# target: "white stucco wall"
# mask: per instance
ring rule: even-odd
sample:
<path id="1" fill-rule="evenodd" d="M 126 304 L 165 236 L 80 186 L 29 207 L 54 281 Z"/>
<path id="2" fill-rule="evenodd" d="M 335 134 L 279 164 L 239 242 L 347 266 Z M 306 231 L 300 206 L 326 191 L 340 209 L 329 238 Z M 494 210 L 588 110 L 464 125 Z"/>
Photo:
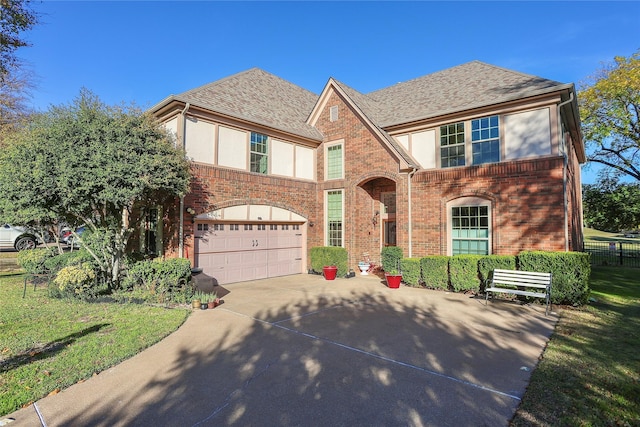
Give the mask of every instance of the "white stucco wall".
<path id="1" fill-rule="evenodd" d="M 291 144 L 276 140 L 271 140 L 271 173 L 275 175 L 280 175 L 290 177 L 294 177 L 294 146 Z"/>
<path id="2" fill-rule="evenodd" d="M 186 123 L 186 128 L 185 147 L 187 156 L 194 161 L 204 163 L 213 164 L 215 159 L 215 143 L 214 139 L 215 135 L 215 125 L 204 121 L 193 118 L 187 118 Z"/>
<path id="3" fill-rule="evenodd" d="M 174 118 L 164 123 L 164 127 L 171 133 L 173 137 L 175 142 L 177 143 L 178 119 L 179 118 L 175 117 Z"/>
<path id="4" fill-rule="evenodd" d="M 219 126 L 218 135 L 218 165 L 247 170 L 247 155 L 248 143 L 247 139 L 248 133 L 223 126 Z"/>
<path id="5" fill-rule="evenodd" d="M 297 178 L 313 180 L 315 175 L 315 169 L 314 150 L 308 147 L 296 146 L 295 149 L 295 177 Z"/>
<path id="6" fill-rule="evenodd" d="M 504 135 L 503 137 L 505 154 L 504 160 L 510 160 L 529 157 L 550 155 L 552 151 L 551 142 L 550 108 L 543 108 L 537 110 L 507 115 L 503 116 Z"/>
<path id="7" fill-rule="evenodd" d="M 429 130 L 412 134 L 411 141 L 411 153 L 424 169 L 431 169 L 436 168 L 436 134 L 435 130 Z"/>

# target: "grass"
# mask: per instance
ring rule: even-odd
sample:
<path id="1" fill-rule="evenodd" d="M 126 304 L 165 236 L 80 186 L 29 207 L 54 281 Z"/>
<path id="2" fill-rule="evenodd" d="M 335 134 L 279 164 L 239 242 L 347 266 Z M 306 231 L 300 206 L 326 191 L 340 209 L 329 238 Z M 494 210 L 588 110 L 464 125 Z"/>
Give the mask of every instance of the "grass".
<path id="1" fill-rule="evenodd" d="M 633 243 L 640 244 L 640 239 L 636 238 L 625 238 L 622 233 L 613 233 L 597 230 L 590 228 L 584 228 L 583 233 L 585 242 L 614 242 Z"/>
<path id="2" fill-rule="evenodd" d="M 593 269 L 591 279 L 592 297 L 589 304 L 579 309 L 562 308 L 561 318 L 538 366 L 532 375 L 530 385 L 512 422 L 512 426 L 625 426 L 640 425 L 640 330 L 640 286 L 637 269 L 597 267 Z"/>
<path id="3" fill-rule="evenodd" d="M 14 411 L 51 393 L 55 393 L 66 387 L 90 377 L 134 355 L 157 342 L 178 328 L 187 318 L 189 311 L 181 309 L 168 309 L 149 305 L 133 304 L 93 303 L 68 300 L 50 299 L 46 288 L 43 284 L 34 291 L 33 285 L 28 287 L 26 298 L 22 298 L 24 276 L 13 274 L 0 275 L 0 299 L 2 306 L 0 313 L 0 410 L 0 416 Z"/>

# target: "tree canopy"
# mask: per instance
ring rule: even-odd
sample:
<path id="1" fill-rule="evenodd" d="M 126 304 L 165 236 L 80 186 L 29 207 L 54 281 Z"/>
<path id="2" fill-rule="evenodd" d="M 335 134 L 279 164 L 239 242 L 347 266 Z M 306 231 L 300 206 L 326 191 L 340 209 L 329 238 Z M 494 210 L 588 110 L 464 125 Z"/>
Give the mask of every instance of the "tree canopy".
<path id="1" fill-rule="evenodd" d="M 137 226 L 135 211 L 142 206 L 153 206 L 164 203 L 186 193 L 190 180 L 189 164 L 181 150 L 175 148 L 171 136 L 151 117 L 135 108 L 115 107 L 105 105 L 89 91 L 83 90 L 71 105 L 51 107 L 47 112 L 35 115 L 27 126 L 9 137 L 0 155 L 0 215 L 2 221 L 19 224 L 51 224 L 61 219 L 73 227 L 84 224 L 93 232 L 108 236 L 108 243 L 101 254 L 93 254 L 109 280 L 118 282 L 120 263 L 130 235 Z"/>
<path id="2" fill-rule="evenodd" d="M 640 50 L 629 57 L 615 57 L 613 64 L 604 67 L 596 73 L 592 83 L 584 86 L 578 94 L 580 111 L 588 161 L 599 163 L 606 166 L 605 173 L 614 178 L 625 176 L 640 181 Z"/>
<path id="3" fill-rule="evenodd" d="M 584 185 L 583 192 L 584 220 L 588 226 L 599 230 L 615 232 L 638 229 L 640 225 L 640 184 L 619 183 L 606 179 L 597 185 Z"/>
<path id="4" fill-rule="evenodd" d="M 30 0 L 0 0 L 0 142 L 6 137 L 6 133 L 10 132 L 18 124 L 30 113 L 26 103 L 33 85 L 31 73 L 18 58 L 16 54 L 18 49 L 30 45 L 22 35 L 38 23 L 38 15 L 30 7 Z"/>
<path id="5" fill-rule="evenodd" d="M 38 23 L 38 15 L 31 9 L 29 0 L 0 0 L 0 79 L 4 79 L 4 77 L 16 64 L 17 59 L 15 53 L 18 48 L 27 46 L 30 44 L 22 37 L 22 33 L 30 29 Z"/>

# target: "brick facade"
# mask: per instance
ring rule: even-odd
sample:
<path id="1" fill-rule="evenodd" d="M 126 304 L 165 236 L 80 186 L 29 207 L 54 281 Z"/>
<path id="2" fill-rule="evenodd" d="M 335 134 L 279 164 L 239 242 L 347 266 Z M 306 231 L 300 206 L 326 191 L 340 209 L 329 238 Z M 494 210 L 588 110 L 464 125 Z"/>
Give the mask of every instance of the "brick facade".
<path id="1" fill-rule="evenodd" d="M 384 221 L 395 221 L 395 241 L 406 256 L 450 255 L 450 206 L 468 200 L 470 204 L 480 202 L 490 207 L 490 254 L 515 254 L 524 250 L 542 250 L 557 251 L 582 249 L 582 211 L 580 183 L 580 161 L 585 155 L 574 147 L 583 148 L 577 127 L 568 125 L 570 131 L 562 139 L 558 131 L 562 112 L 557 107 L 562 99 L 560 94 L 551 91 L 545 96 L 514 100 L 499 105 L 490 103 L 475 110 L 462 110 L 445 116 L 398 123 L 383 129 L 371 118 L 380 119 L 372 104 L 376 97 L 368 99 L 331 81 L 320 96 L 304 124 L 312 128 L 286 134 L 266 123 L 248 122 L 241 113 L 236 120 L 204 108 L 189 114 L 198 114 L 203 121 L 266 134 L 272 138 L 315 149 L 316 175 L 314 181 L 261 174 L 204 163 L 194 163 L 192 190 L 185 198 L 184 205 L 196 210 L 196 215 L 241 205 L 266 205 L 284 209 L 302 217 L 301 226 L 305 227 L 307 268 L 310 248 L 326 245 L 325 195 L 328 190 L 343 191 L 343 244 L 349 255 L 349 266 L 355 271 L 365 252 L 377 261 L 385 242 Z M 389 134 L 400 135 L 432 130 L 434 137 L 439 126 L 485 116 L 545 110 L 549 111 L 547 131 L 549 149 L 537 151 L 537 147 L 528 146 L 532 151 L 517 160 L 441 169 L 430 163 L 430 169 L 420 169 L 410 150 L 405 151 Z M 326 146 L 342 143 L 344 174 L 342 178 L 327 180 L 325 176 Z M 176 225 L 179 214 L 177 205 L 166 210 L 165 229 L 166 250 L 174 255 L 179 252 Z M 164 118 L 178 124 L 185 119 L 188 104 L 175 99 L 163 110 Z M 185 214 L 183 225 L 185 254 L 194 261 L 193 221 L 190 215 Z M 382 202 L 384 194 L 395 194 L 395 213 L 386 213 Z M 519 129 L 515 124 L 511 131 L 534 132 L 541 128 L 522 123 Z M 266 78 L 268 83 L 272 77 L 257 70 L 239 77 Z M 181 125 L 174 125 L 178 139 L 184 136 Z M 560 148 L 562 140 L 566 141 L 566 158 Z M 511 138 L 510 150 L 517 146 L 518 139 Z M 432 138 L 432 149 L 439 153 L 437 142 Z M 489 76 L 505 70 L 489 69 Z M 229 84 L 229 91 L 237 90 L 237 86 Z M 270 156 L 270 162 L 278 162 L 278 158 Z M 277 88 L 282 89 L 282 82 L 277 80 Z M 572 134 L 579 141 L 571 141 Z M 198 102 L 205 98 L 192 98 Z"/>

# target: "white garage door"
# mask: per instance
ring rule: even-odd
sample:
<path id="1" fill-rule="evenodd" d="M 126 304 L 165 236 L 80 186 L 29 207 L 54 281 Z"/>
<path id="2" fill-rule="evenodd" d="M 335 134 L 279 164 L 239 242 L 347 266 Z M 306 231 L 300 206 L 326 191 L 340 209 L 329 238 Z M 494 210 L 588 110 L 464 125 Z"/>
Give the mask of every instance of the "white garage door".
<path id="1" fill-rule="evenodd" d="M 301 225 L 297 224 L 256 224 L 203 222 L 196 224 L 195 239 L 195 260 L 196 266 L 202 268 L 204 273 L 215 278 L 219 284 L 238 282 L 302 273 L 303 247 Z"/>

